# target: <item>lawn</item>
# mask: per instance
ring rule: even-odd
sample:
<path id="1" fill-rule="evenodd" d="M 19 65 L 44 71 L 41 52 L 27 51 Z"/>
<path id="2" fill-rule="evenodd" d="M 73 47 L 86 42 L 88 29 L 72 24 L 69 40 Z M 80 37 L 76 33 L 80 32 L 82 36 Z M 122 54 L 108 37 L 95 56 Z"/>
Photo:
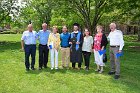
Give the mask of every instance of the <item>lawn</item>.
<path id="1" fill-rule="evenodd" d="M 24 52 L 20 51 L 20 37 L 22 36 L 17 34 L 13 35 L 4 35 L 0 34 L 0 93 L 140 93 L 140 46 L 140 42 L 136 42 L 131 40 L 132 39 L 127 36 L 125 38 L 126 40 L 124 50 L 124 55 L 121 59 L 121 78 L 118 80 L 114 80 L 113 76 L 111 76 L 107 75 L 107 74 L 109 70 L 109 61 L 106 65 L 104 74 L 99 74 L 94 71 L 95 67 L 93 55 L 91 57 L 90 69 L 88 72 L 83 69 L 81 70 L 74 70 L 70 69 L 68 70 L 64 69 L 60 69 L 56 71 L 55 70 L 51 71 L 50 68 L 50 62 L 49 60 L 48 68 L 41 71 L 38 70 L 26 72 L 25 70 L 24 61 Z M 37 51 L 36 59 L 36 63 L 35 67 L 38 68 L 38 49 Z M 59 67 L 61 64 L 61 60 L 59 57 Z M 83 67 L 84 69 L 84 65 L 83 63 Z"/>

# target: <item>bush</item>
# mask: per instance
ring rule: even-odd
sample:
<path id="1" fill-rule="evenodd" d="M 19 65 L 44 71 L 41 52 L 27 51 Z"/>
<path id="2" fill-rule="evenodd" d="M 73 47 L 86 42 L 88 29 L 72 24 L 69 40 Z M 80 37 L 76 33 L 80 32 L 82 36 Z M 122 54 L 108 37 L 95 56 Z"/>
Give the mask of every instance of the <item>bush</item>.
<path id="1" fill-rule="evenodd" d="M 10 31 L 3 31 L 5 32 L 0 32 L 0 34 L 18 34 L 16 32 Z"/>

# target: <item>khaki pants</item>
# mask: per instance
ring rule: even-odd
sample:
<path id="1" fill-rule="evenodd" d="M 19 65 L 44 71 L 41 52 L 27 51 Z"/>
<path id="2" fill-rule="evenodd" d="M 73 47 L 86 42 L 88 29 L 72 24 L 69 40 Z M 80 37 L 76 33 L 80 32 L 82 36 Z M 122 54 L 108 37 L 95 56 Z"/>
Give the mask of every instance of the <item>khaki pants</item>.
<path id="1" fill-rule="evenodd" d="M 120 58 L 116 58 L 116 53 L 118 53 L 119 49 L 119 47 L 110 47 L 110 58 L 111 66 L 110 64 L 111 68 L 111 72 L 115 72 L 115 75 L 120 75 Z"/>
<path id="2" fill-rule="evenodd" d="M 69 67 L 70 57 L 70 48 L 61 48 L 61 54 L 62 64 L 63 68 L 66 64 L 66 67 Z"/>

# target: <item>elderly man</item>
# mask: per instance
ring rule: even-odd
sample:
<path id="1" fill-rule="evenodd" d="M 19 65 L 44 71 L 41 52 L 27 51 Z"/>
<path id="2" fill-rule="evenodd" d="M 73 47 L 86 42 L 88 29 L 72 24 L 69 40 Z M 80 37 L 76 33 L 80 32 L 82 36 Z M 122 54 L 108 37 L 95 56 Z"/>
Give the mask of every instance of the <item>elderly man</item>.
<path id="1" fill-rule="evenodd" d="M 111 71 L 107 74 L 111 75 L 115 74 L 114 78 L 117 79 L 121 78 L 120 77 L 120 59 L 116 57 L 117 52 L 118 53 L 121 53 L 124 45 L 123 35 L 121 31 L 116 29 L 116 24 L 115 23 L 111 23 L 110 25 L 110 29 L 111 31 L 108 37 L 108 38 L 110 42 L 110 59 L 111 63 L 110 61 L 111 65 Z"/>
<path id="2" fill-rule="evenodd" d="M 34 70 L 35 70 L 34 65 L 35 65 L 35 61 L 36 49 L 36 43 L 37 35 L 36 31 L 33 31 L 33 27 L 32 24 L 29 24 L 28 26 L 28 30 L 23 32 L 23 34 L 21 40 L 21 46 L 23 51 L 24 49 L 25 53 L 25 61 L 26 71 L 27 71 L 31 70 L 28 68 L 30 68 L 29 57 L 31 54 L 31 59 L 32 57 L 31 62 L 31 69 Z"/>
<path id="3" fill-rule="evenodd" d="M 39 70 L 41 70 L 44 65 L 44 68 L 47 68 L 48 59 L 48 55 L 49 51 L 47 43 L 48 43 L 48 38 L 50 33 L 51 32 L 47 30 L 47 25 L 48 24 L 44 23 L 42 25 L 42 31 L 41 29 L 38 33 L 39 41 Z"/>

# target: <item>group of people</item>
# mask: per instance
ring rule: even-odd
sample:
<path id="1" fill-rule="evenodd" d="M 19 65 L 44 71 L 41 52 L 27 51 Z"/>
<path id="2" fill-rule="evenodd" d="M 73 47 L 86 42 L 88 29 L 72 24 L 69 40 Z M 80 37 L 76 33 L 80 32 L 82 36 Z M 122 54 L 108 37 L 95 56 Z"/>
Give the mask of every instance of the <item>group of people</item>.
<path id="1" fill-rule="evenodd" d="M 21 44 L 22 48 L 25 52 L 25 62 L 26 70 L 29 71 L 31 67 L 32 70 L 35 70 L 34 65 L 35 65 L 36 45 L 36 41 L 39 40 L 39 70 L 42 70 L 43 67 L 47 69 L 49 50 L 50 52 L 51 66 L 51 70 L 56 69 L 58 69 L 58 58 L 59 52 L 61 52 L 62 68 L 68 68 L 69 70 L 69 65 L 70 61 L 72 64 L 72 68 L 75 69 L 76 67 L 76 63 L 78 64 L 78 68 L 80 71 L 83 60 L 84 58 L 85 66 L 85 70 L 89 71 L 90 59 L 91 53 L 94 52 L 94 57 L 97 67 L 95 71 L 101 73 L 105 70 L 103 68 L 105 65 L 103 61 L 103 55 L 104 54 L 100 55 L 99 51 L 104 50 L 105 50 L 108 43 L 109 41 L 110 43 L 110 59 L 111 69 L 109 73 L 107 74 L 111 75 L 115 74 L 115 79 L 118 79 L 120 76 L 120 58 L 116 58 L 116 53 L 121 53 L 124 45 L 123 35 L 121 31 L 116 29 L 116 24 L 111 22 L 110 27 L 111 32 L 109 34 L 107 38 L 103 31 L 103 27 L 99 24 L 96 28 L 97 33 L 92 37 L 89 30 L 86 28 L 84 29 L 84 33 L 81 32 L 79 28 L 79 24 L 74 22 L 73 27 L 73 31 L 70 33 L 68 30 L 67 26 L 63 26 L 62 29 L 62 33 L 60 34 L 58 33 L 58 29 L 57 25 L 52 27 L 52 32 L 48 30 L 47 29 L 47 24 L 43 22 L 42 27 L 42 31 L 41 29 L 38 33 L 35 31 L 33 31 L 33 27 L 30 23 L 28 26 L 28 30 L 23 32 L 23 34 L 21 40 Z M 31 66 L 30 65 L 29 58 L 31 54 Z"/>

